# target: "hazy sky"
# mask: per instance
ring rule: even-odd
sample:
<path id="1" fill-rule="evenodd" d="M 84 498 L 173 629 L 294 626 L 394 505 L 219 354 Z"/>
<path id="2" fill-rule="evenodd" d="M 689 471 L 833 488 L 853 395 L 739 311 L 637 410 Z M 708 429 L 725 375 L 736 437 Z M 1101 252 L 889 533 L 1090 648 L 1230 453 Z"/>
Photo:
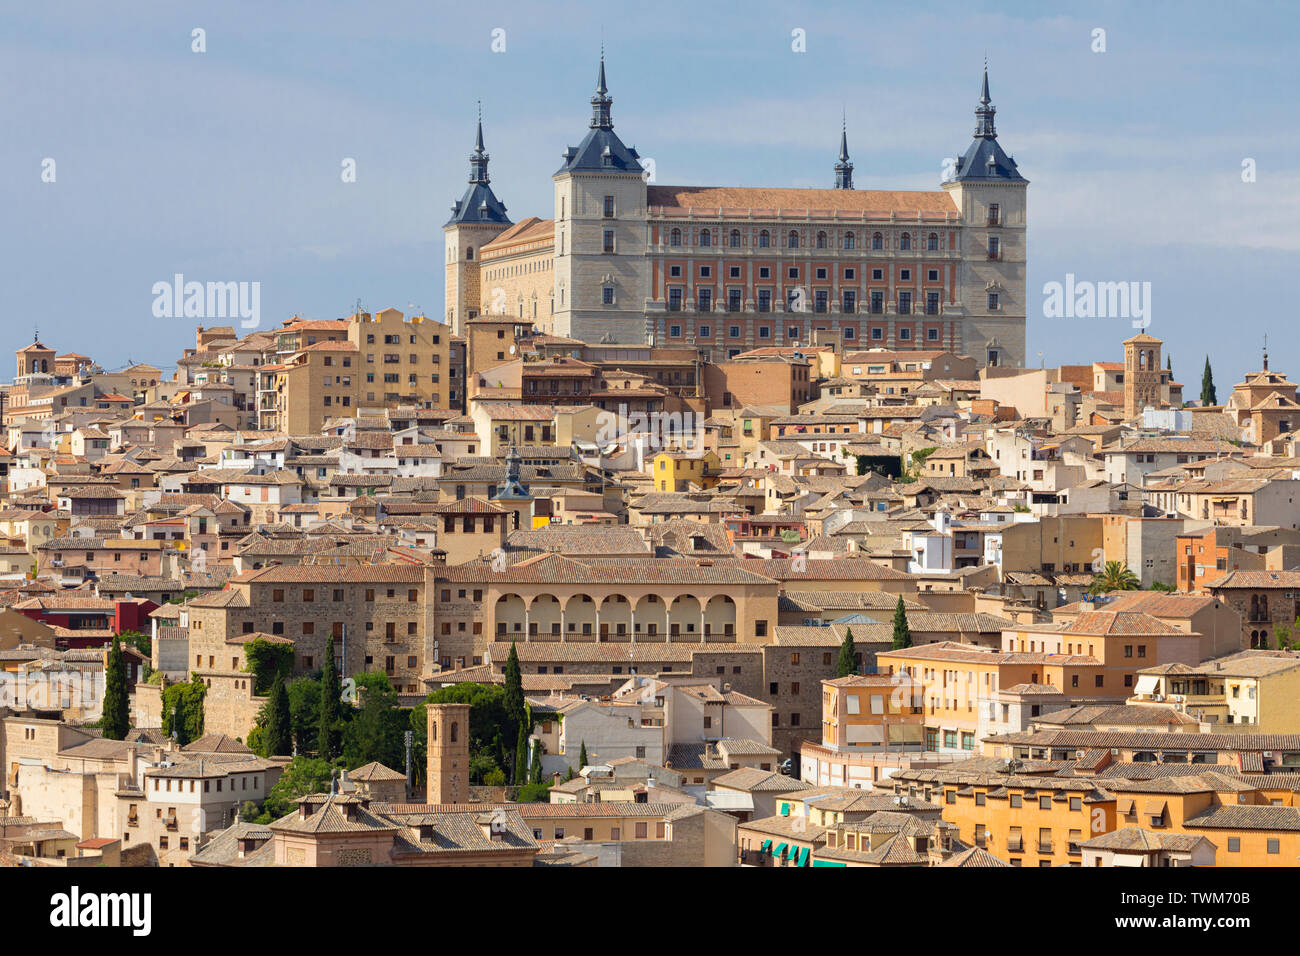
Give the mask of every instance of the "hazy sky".
<path id="1" fill-rule="evenodd" d="M 1300 6 L 1283 3 L 939 3 L 643 2 L 639 3 L 183 2 L 17 4 L 9 0 L 0 14 L 0 97 L 6 105 L 0 148 L 0 256 L 4 297 L 0 347 L 6 353 L 29 342 L 36 324 L 48 346 L 88 353 L 110 369 L 132 359 L 169 367 L 193 338 L 194 319 L 154 317 L 152 286 L 181 272 L 191 281 L 260 281 L 263 329 L 293 314 L 322 319 L 391 306 L 442 315 L 442 225 L 465 186 L 477 98 L 482 99 L 493 186 L 514 219 L 551 215 L 551 180 L 563 149 L 585 135 L 602 33 L 617 132 L 655 162 L 661 183 L 829 187 L 844 109 L 858 188 L 936 188 L 944 160 L 971 140 L 982 59 L 987 52 L 1000 140 L 1029 180 L 1029 364 L 1118 360 L 1127 319 L 1044 319 L 1042 285 L 1065 278 L 1152 283 L 1152 333 L 1165 340 L 1176 376 L 1195 398 L 1207 351 L 1221 392 L 1257 365 L 1265 332 L 1275 367 L 1300 375 L 1284 290 L 1300 253 L 1300 148 L 1295 93 Z M 807 53 L 791 52 L 791 30 L 805 30 Z M 356 160 L 357 182 L 341 182 L 343 159 Z M 191 52 L 193 29 L 206 30 L 206 53 Z M 41 182 L 46 158 L 55 160 L 56 182 Z M 1105 29 L 1105 53 L 1092 52 L 1096 28 Z M 1256 182 L 1242 182 L 1246 158 L 1255 160 Z M 497 28 L 504 30 L 505 52 L 491 50 Z"/>

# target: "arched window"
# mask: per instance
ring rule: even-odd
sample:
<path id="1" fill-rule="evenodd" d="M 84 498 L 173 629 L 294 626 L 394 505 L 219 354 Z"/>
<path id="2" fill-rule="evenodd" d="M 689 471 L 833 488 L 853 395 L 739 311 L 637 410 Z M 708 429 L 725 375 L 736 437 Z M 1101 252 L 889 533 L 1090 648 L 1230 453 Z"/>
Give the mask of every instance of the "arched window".
<path id="1" fill-rule="evenodd" d="M 787 244 L 789 248 L 799 248 L 799 236 L 797 231 L 791 230 L 788 234 L 788 239 Z"/>
<path id="2" fill-rule="evenodd" d="M 681 230 L 677 228 L 673 228 L 670 234 L 670 246 L 681 246 L 682 242 L 682 237 Z"/>
<path id="3" fill-rule="evenodd" d="M 759 235 L 759 248 L 768 248 L 770 245 L 770 233 L 766 230 L 762 230 Z"/>
<path id="4" fill-rule="evenodd" d="M 939 247 L 939 239 L 937 233 L 930 233 L 927 242 L 927 249 L 930 251 L 938 251 Z"/>
<path id="5" fill-rule="evenodd" d="M 905 232 L 900 238 L 899 249 L 906 251 L 911 249 L 911 235 Z"/>
<path id="6" fill-rule="evenodd" d="M 874 250 L 881 250 L 883 247 L 883 236 L 881 233 L 877 232 L 873 234 L 871 242 L 871 248 Z"/>
<path id="7" fill-rule="evenodd" d="M 699 245 L 705 247 L 711 246 L 711 232 L 707 229 L 701 231 L 699 239 Z"/>
<path id="8" fill-rule="evenodd" d="M 473 247 L 469 245 L 466 249 L 466 260 L 473 260 Z"/>
<path id="9" fill-rule="evenodd" d="M 741 245 L 741 235 L 739 230 L 733 229 L 730 234 L 730 246 L 733 248 L 739 248 Z"/>
<path id="10" fill-rule="evenodd" d="M 818 231 L 816 238 L 816 248 L 823 249 L 827 247 L 827 234 L 823 231 Z"/>
<path id="11" fill-rule="evenodd" d="M 852 231 L 845 234 L 844 247 L 846 249 L 855 249 L 855 235 Z"/>

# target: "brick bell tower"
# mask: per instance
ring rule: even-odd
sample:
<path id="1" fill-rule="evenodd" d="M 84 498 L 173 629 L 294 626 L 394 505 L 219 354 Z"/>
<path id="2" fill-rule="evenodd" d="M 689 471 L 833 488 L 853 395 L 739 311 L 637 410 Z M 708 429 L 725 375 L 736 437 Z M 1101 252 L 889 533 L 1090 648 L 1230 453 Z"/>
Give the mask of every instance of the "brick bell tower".
<path id="1" fill-rule="evenodd" d="M 427 705 L 427 804 L 454 804 L 469 802 L 469 726 L 470 704 L 445 703 Z"/>
<path id="2" fill-rule="evenodd" d="M 1143 332 L 1124 341 L 1125 358 L 1124 413 L 1126 419 L 1132 419 L 1141 415 L 1146 407 L 1159 408 L 1161 404 L 1161 351 L 1162 341 Z"/>

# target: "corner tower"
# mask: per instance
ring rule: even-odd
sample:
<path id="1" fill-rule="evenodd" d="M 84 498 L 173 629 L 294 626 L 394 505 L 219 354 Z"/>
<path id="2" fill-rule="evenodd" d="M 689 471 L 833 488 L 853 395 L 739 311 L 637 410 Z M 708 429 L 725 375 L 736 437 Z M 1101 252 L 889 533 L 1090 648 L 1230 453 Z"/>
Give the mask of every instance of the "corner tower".
<path id="1" fill-rule="evenodd" d="M 981 89 L 973 141 L 957 161 L 949 179 L 942 184 L 958 208 L 963 223 L 957 296 L 964 310 L 961 350 L 983 365 L 1024 366 L 1026 353 L 1026 253 L 1027 181 L 1019 172 L 1015 162 L 998 144 L 986 64 Z"/>
<path id="2" fill-rule="evenodd" d="M 446 272 L 444 303 L 447 323 L 451 326 L 453 335 L 465 335 L 464 322 L 478 315 L 481 307 L 481 292 L 479 253 L 483 245 L 512 225 L 504 206 L 492 192 L 488 170 L 489 155 L 484 148 L 482 122 L 480 113 L 474 150 L 470 156 L 469 186 L 461 199 L 452 204 L 452 217 L 444 224 Z"/>
<path id="3" fill-rule="evenodd" d="M 649 289 L 646 224 L 647 187 L 645 171 L 636 150 L 625 146 L 615 132 L 602 52 L 588 133 L 579 146 L 565 149 L 562 167 L 552 176 L 555 184 L 555 307 L 554 334 L 587 341 L 644 344 L 648 339 L 645 304 Z"/>

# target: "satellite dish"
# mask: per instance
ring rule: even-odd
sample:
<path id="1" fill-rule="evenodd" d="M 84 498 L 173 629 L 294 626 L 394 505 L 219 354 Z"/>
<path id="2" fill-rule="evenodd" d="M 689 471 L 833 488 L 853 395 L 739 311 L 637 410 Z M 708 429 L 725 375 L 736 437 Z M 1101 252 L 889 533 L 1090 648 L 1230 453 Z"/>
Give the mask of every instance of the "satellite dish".
<path id="1" fill-rule="evenodd" d="M 509 353 L 513 356 L 516 352 L 516 347 L 515 345 L 511 345 L 509 349 Z"/>

